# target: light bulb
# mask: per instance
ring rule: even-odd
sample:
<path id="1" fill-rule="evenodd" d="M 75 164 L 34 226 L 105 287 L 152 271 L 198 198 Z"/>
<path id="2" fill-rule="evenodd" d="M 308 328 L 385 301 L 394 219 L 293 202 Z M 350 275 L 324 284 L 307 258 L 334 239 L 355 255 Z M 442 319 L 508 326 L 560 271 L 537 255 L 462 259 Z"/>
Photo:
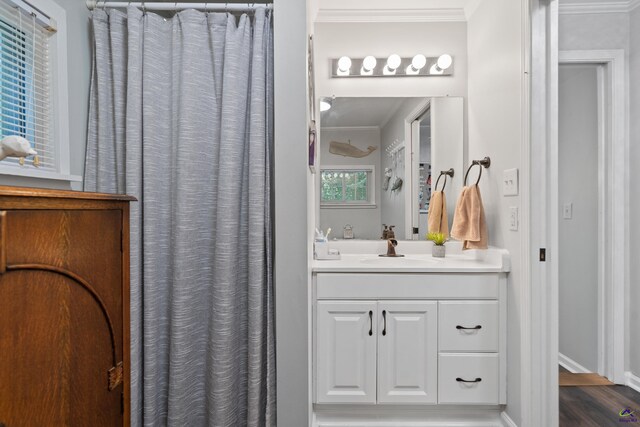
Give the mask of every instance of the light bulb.
<path id="1" fill-rule="evenodd" d="M 377 61 L 375 57 L 370 55 L 365 57 L 362 64 L 362 67 L 365 72 L 369 72 L 372 71 L 375 67 L 377 63 Z"/>
<path id="2" fill-rule="evenodd" d="M 320 101 L 320 110 L 321 112 L 328 111 L 332 106 L 330 102 L 324 99 Z"/>
<path id="3" fill-rule="evenodd" d="M 418 71 L 423 68 L 426 64 L 427 60 L 424 54 L 418 54 L 413 57 L 411 65 L 415 71 Z"/>
<path id="4" fill-rule="evenodd" d="M 347 56 L 342 56 L 338 61 L 338 71 L 344 73 L 348 73 L 348 72 L 351 67 L 351 59 Z"/>
<path id="5" fill-rule="evenodd" d="M 387 63 L 387 67 L 392 71 L 394 71 L 400 66 L 401 62 L 401 58 L 398 54 L 393 54 L 388 57 Z"/>
<path id="6" fill-rule="evenodd" d="M 437 65 L 441 70 L 445 70 L 451 66 L 452 64 L 452 58 L 449 54 L 444 54 L 439 57 L 437 61 Z"/>

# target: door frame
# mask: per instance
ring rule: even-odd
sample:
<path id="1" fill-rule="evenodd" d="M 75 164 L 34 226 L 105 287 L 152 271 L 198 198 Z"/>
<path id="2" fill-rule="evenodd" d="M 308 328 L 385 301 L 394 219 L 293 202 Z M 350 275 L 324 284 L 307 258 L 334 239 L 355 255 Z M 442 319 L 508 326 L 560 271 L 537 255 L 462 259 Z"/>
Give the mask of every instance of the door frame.
<path id="1" fill-rule="evenodd" d="M 628 274 L 628 240 L 626 236 L 628 216 L 628 145 L 626 135 L 625 63 L 623 50 L 577 50 L 559 52 L 559 65 L 577 64 L 598 66 L 598 113 L 600 126 L 598 138 L 598 335 L 598 373 L 619 384 L 625 384 L 625 371 L 624 367 L 626 332 L 625 317 L 626 309 L 625 305 Z"/>
<path id="2" fill-rule="evenodd" d="M 421 102 L 404 118 L 405 142 L 405 172 L 408 165 L 410 168 L 410 174 L 405 173 L 405 177 L 410 177 L 410 185 L 406 186 L 411 190 L 405 193 L 405 235 L 407 240 L 420 240 L 419 235 L 413 235 L 413 228 L 419 225 L 419 213 L 415 202 L 418 192 L 419 170 L 418 171 L 419 153 L 414 152 L 414 147 L 419 147 L 419 134 L 413 133 L 413 123 L 421 117 L 426 111 L 430 109 L 431 101 L 431 97 L 427 97 Z M 411 147 L 406 147 L 408 142 Z"/>

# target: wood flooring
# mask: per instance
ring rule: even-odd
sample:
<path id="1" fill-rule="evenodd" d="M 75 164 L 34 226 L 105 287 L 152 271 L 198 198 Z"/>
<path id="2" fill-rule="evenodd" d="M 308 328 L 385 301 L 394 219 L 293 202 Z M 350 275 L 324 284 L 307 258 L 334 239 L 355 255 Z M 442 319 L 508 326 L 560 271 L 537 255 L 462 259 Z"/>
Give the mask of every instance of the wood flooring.
<path id="1" fill-rule="evenodd" d="M 580 373 L 560 372 L 559 384 L 561 387 L 566 386 L 611 386 L 615 384 L 611 382 L 608 379 L 597 374 L 591 373 Z"/>
<path id="2" fill-rule="evenodd" d="M 612 385 L 610 386 L 584 386 L 560 387 L 560 427 L 612 427 L 617 426 L 640 427 L 640 393 L 626 386 Z M 628 408 L 635 413 L 636 417 L 621 416 L 620 412 Z M 569 372 L 561 368 L 561 372 Z"/>

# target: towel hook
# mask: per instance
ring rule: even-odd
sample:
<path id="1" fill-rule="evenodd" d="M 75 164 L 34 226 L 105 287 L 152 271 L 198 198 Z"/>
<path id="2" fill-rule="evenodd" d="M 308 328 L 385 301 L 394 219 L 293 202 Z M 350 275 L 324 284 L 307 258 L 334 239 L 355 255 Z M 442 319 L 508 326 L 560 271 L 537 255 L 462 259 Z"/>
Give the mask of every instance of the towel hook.
<path id="1" fill-rule="evenodd" d="M 447 176 L 450 176 L 452 179 L 454 176 L 454 170 L 455 169 L 451 168 L 450 169 L 445 171 L 441 171 L 436 181 L 436 183 L 434 187 L 434 191 L 437 191 L 438 184 L 443 175 L 444 175 L 444 181 L 442 189 L 439 191 L 444 191 L 447 181 Z"/>
<path id="2" fill-rule="evenodd" d="M 478 185 L 480 181 L 482 173 L 483 168 L 489 168 L 491 163 L 491 161 L 489 157 L 485 157 L 484 159 L 480 160 L 473 160 L 472 163 L 467 170 L 465 175 L 464 182 L 464 186 L 467 186 L 467 180 L 469 173 L 472 168 L 472 167 L 477 165 L 480 166 L 480 169 L 478 177 L 475 185 Z"/>

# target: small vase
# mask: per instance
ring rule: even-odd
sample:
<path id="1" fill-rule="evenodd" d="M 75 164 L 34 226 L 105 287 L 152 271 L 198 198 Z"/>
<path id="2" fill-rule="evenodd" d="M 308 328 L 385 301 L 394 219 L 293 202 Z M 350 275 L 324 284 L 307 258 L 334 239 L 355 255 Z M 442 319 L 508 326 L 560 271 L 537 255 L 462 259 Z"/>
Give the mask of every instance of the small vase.
<path id="1" fill-rule="evenodd" d="M 441 258 L 445 257 L 446 249 L 447 248 L 443 245 L 436 245 L 434 244 L 432 248 L 432 256 Z"/>

